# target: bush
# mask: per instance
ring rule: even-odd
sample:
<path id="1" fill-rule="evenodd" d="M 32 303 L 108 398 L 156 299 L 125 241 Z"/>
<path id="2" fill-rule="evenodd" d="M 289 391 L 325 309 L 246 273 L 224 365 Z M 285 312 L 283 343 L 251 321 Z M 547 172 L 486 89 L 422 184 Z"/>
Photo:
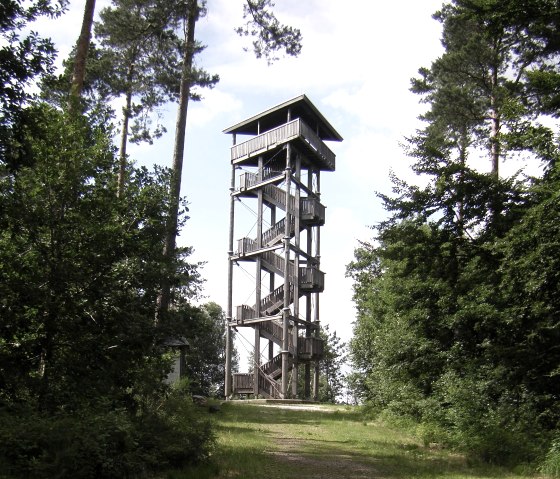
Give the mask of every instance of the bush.
<path id="1" fill-rule="evenodd" d="M 560 478 L 560 435 L 554 440 L 553 440 L 543 462 L 539 468 L 540 472 L 551 477 Z"/>
<path id="2" fill-rule="evenodd" d="M 495 381 L 486 380 L 472 373 L 463 377 L 449 371 L 441 377 L 435 388 L 435 393 L 431 399 L 424 402 L 423 422 L 437 425 L 447 446 L 466 452 L 470 458 L 494 464 L 509 465 L 516 463 L 534 461 L 540 445 L 542 432 L 536 422 L 537 414 L 533 406 L 532 397 L 522 389 L 513 391 Z M 428 436 L 432 432 L 428 430 L 424 433 Z"/>
<path id="3" fill-rule="evenodd" d="M 146 462 L 152 470 L 170 468 L 180 468 L 190 464 L 195 464 L 207 459 L 214 443 L 214 436 L 210 421 L 200 414 L 200 409 L 195 407 L 190 400 L 173 395 L 164 402 L 159 410 L 153 410 L 143 415 L 139 427 L 139 449 L 144 451 Z"/>
<path id="4" fill-rule="evenodd" d="M 121 410 L 105 412 L 93 412 L 78 414 L 61 414 L 51 417 L 30 411 L 21 411 L 16 415 L 3 414 L 0 420 L 0 463 L 4 472 L 8 477 L 51 478 L 59 478 L 72 477 L 78 479 L 98 477 L 106 478 L 129 477 L 143 473 L 143 462 L 137 453 L 135 427 L 129 415 Z"/>
<path id="5" fill-rule="evenodd" d="M 213 435 L 209 421 L 199 418 L 200 414 L 188 400 L 173 396 L 166 399 L 157 407 L 136 416 L 124 410 L 84 411 L 77 413 L 48 416 L 28 410 L 5 412 L 0 413 L 0 469 L 6 478 L 36 478 L 109 479 L 143 477 L 152 472 L 170 467 L 181 467 L 204 460 L 209 455 L 213 442 Z"/>

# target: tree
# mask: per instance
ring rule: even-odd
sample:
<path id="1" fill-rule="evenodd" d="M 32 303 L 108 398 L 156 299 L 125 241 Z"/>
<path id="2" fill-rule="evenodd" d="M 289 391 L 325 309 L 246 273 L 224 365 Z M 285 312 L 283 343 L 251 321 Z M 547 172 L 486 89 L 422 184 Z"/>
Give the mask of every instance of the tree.
<path id="1" fill-rule="evenodd" d="M 153 324 L 156 297 L 161 288 L 162 270 L 169 271 L 162 253 L 169 192 L 169 170 L 158 168 L 153 172 L 131 168 L 127 198 L 116 198 L 116 166 L 110 126 L 94 111 L 82 116 L 40 102 L 30 96 L 21 95 L 22 102 L 14 102 L 4 90 L 0 101 L 9 106 L 10 116 L 1 118 L 6 136 L 0 157 L 0 407 L 0 459 L 5 477 L 128 477 L 156 473 L 167 467 L 179 468 L 207 457 L 213 439 L 209 423 L 194 413 L 190 404 L 162 383 L 171 366 L 163 341 L 180 333 L 182 324 L 175 313 L 162 325 Z M 197 290 L 199 275 L 197 267 L 186 262 L 190 248 L 178 248 L 172 258 L 173 274 L 167 279 L 183 303 Z M 21 70 L 9 74 L 6 85 L 19 83 Z M 26 8 L 48 9 L 48 2 L 26 3 Z M 184 202 L 180 201 L 179 226 L 184 221 Z"/>
<path id="2" fill-rule="evenodd" d="M 270 64 L 278 59 L 277 52 L 283 49 L 288 55 L 297 56 L 301 51 L 301 43 L 302 39 L 301 32 L 295 28 L 281 24 L 270 10 L 274 5 L 271 0 L 245 0 L 243 19 L 246 21 L 244 25 L 236 29 L 237 33 L 242 36 L 252 36 L 257 38 L 253 41 L 253 50 L 257 58 L 264 57 L 267 61 Z"/>
<path id="3" fill-rule="evenodd" d="M 377 409 L 409 415 L 434 427 L 453 445 L 492 462 L 534 457 L 531 441 L 553 425 L 558 416 L 550 398 L 557 397 L 557 390 L 549 381 L 536 379 L 550 373 L 552 366 L 542 354 L 555 358 L 551 346 L 554 315 L 547 307 L 554 290 L 549 276 L 555 255 L 542 256 L 533 252 L 538 240 L 551 247 L 554 243 L 542 228 L 550 228 L 557 207 L 547 192 L 559 155 L 552 130 L 541 125 L 541 115 L 551 113 L 557 70 L 550 61 L 558 55 L 555 28 L 558 7 L 547 1 L 499 2 L 480 0 L 456 0 L 435 15 L 442 23 L 445 53 L 413 81 L 413 91 L 422 95 L 429 108 L 422 117 L 426 125 L 409 138 L 407 153 L 415 159 L 413 170 L 428 180 L 426 186 L 418 187 L 394 178 L 393 195 L 380 195 L 391 217 L 377 226 L 375 240 L 359 246 L 348 272 L 355 280 L 354 297 L 359 311 L 350 348 L 353 361 L 361 375 L 365 398 Z M 543 161 L 549 168 L 544 179 L 501 178 L 498 162 L 520 154 L 529 161 Z M 469 166 L 469 159 L 481 151 L 491 157 L 491 173 L 478 172 Z M 539 284 L 537 299 L 534 304 L 528 289 Z M 539 202 L 548 205 L 545 216 Z"/>
<path id="4" fill-rule="evenodd" d="M 558 373 L 558 315 L 560 311 L 557 274 L 560 258 L 558 254 L 559 249 L 558 220 L 560 213 L 560 206 L 558 194 L 558 170 L 556 166 L 532 191 L 532 204 L 525 213 L 522 221 L 515 225 L 508 234 L 498 245 L 505 258 L 500 266 L 502 274 L 501 286 L 505 302 L 504 308 L 509 328 L 512 333 L 503 337 L 500 346 L 501 359 L 510 369 L 509 373 L 518 380 L 522 387 L 534 394 L 541 413 L 541 421 L 547 428 L 556 427 L 555 423 L 560 414 L 556 400 L 560 395 L 557 381 L 552 380 Z"/>
<path id="5" fill-rule="evenodd" d="M 0 7 L 0 157 L 5 157 L 7 144 L 13 142 L 11 126 L 18 118 L 27 103 L 32 96 L 28 88 L 31 84 L 52 72 L 55 53 L 54 47 L 51 41 L 40 37 L 36 32 L 30 31 L 24 33 L 34 20 L 41 16 L 57 17 L 64 11 L 66 1 L 62 0 L 54 2 L 44 1 L 21 2 L 14 0 L 6 0 Z"/>
<path id="6" fill-rule="evenodd" d="M 184 33 L 182 70 L 175 133 L 175 139 L 173 155 L 171 189 L 172 201 L 170 207 L 166 238 L 164 250 L 164 255 L 172 255 L 176 246 L 178 201 L 182 176 L 188 103 L 191 89 L 195 83 L 195 77 L 193 73 L 193 59 L 197 51 L 197 44 L 195 40 L 195 27 L 198 20 L 205 12 L 206 1 L 189 0 L 181 2 L 176 12 L 178 21 L 182 24 Z M 245 18 L 249 18 L 246 28 L 237 31 L 241 34 L 248 34 L 259 37 L 254 44 L 256 57 L 264 56 L 270 61 L 274 60 L 274 53 L 283 48 L 289 56 L 299 54 L 301 47 L 301 34 L 298 30 L 280 25 L 277 19 L 269 9 L 272 5 L 271 0 L 246 0 Z M 170 288 L 164 283 L 158 303 L 158 316 L 165 315 L 169 308 L 171 297 Z"/>
<path id="7" fill-rule="evenodd" d="M 439 130 L 447 142 L 454 144 L 459 151 L 458 159 L 464 164 L 469 152 L 473 153 L 476 148 L 489 155 L 491 162 L 489 187 L 498 190 L 489 197 L 490 219 L 499 231 L 503 206 L 501 203 L 499 165 L 513 151 L 526 155 L 540 156 L 547 138 L 552 139 L 551 131 L 538 122 L 538 112 L 526 106 L 532 102 L 527 88 L 532 71 L 551 70 L 549 65 L 553 49 L 532 33 L 538 29 L 526 19 L 518 23 L 527 11 L 540 11 L 539 16 L 532 19 L 539 21 L 542 38 L 542 24 L 555 17 L 555 7 L 548 3 L 528 0 L 521 2 L 501 2 L 481 0 L 465 0 L 446 5 L 433 16 L 443 24 L 443 42 L 446 52 L 432 64 L 431 69 L 420 69 L 421 79 L 413 80 L 413 91 L 422 95 L 432 107 L 425 117 L 431 124 L 430 128 Z"/>
<path id="8" fill-rule="evenodd" d="M 156 108 L 168 101 L 178 100 L 181 71 L 181 39 L 177 37 L 175 30 L 176 23 L 172 20 L 174 13 L 169 2 L 149 0 L 120 0 L 115 2 L 115 7 L 103 9 L 100 16 L 101 21 L 96 25 L 96 35 L 104 49 L 102 54 L 108 59 L 109 67 L 103 73 L 111 96 L 116 97 L 124 94 L 122 129 L 120 145 L 119 194 L 123 194 L 126 165 L 126 148 L 129 137 L 129 122 L 134 119 L 131 142 L 146 141 L 151 142 L 165 132 L 165 128 L 158 126 L 151 132 L 149 116 Z M 192 68 L 192 84 L 203 87 L 212 87 L 218 80 L 217 75 L 211 76 L 203 70 Z M 198 96 L 189 93 L 191 99 L 198 100 Z M 137 103 L 132 103 L 135 96 Z"/>
<path id="9" fill-rule="evenodd" d="M 83 19 L 79 38 L 77 42 L 75 59 L 70 92 L 72 101 L 76 101 L 81 97 L 86 71 L 86 64 L 91 37 L 91 34 L 95 9 L 95 0 L 86 0 L 85 2 Z"/>
<path id="10" fill-rule="evenodd" d="M 198 307 L 186 305 L 179 309 L 182 317 L 184 338 L 188 344 L 186 354 L 186 366 L 187 372 L 186 376 L 189 380 L 189 389 L 192 394 L 216 397 L 224 397 L 225 357 L 226 323 L 224 312 L 217 303 L 210 302 Z"/>
<path id="11" fill-rule="evenodd" d="M 337 335 L 336 331 L 331 333 L 328 324 L 321 329 L 321 335 L 324 342 L 324 352 L 323 357 L 320 363 L 320 379 L 319 390 L 317 395 L 318 401 L 323 402 L 335 403 L 341 400 L 343 393 L 345 376 L 343 370 L 345 364 L 347 359 L 346 346 Z"/>
<path id="12" fill-rule="evenodd" d="M 193 82 L 192 74 L 193 68 L 193 61 L 196 49 L 195 38 L 195 27 L 200 15 L 204 12 L 202 7 L 198 5 L 198 0 L 188 0 L 178 13 L 184 25 L 183 54 L 179 95 L 172 166 L 172 174 L 170 187 L 171 195 L 171 201 L 168 215 L 167 228 L 164 247 L 164 256 L 168 257 L 173 256 L 176 245 L 176 238 L 178 231 L 177 216 L 182 174 L 188 103 Z M 158 308 L 157 319 L 161 314 L 165 314 L 169 308 L 171 291 L 167 280 L 164 276 L 161 293 L 158 302 Z"/>
<path id="13" fill-rule="evenodd" d="M 28 165 L 12 173 L 3 165 L 0 197 L 2 204 L 0 244 L 2 291 L 2 399 L 8 401 L 37 397 L 42 409 L 53 411 L 61 407 L 76 408 L 81 402 L 98 401 L 107 396 L 129 405 L 149 381 L 153 390 L 168 367 L 161 358 L 160 343 L 171 332 L 153 325 L 153 313 L 164 259 L 161 251 L 164 228 L 164 206 L 168 200 L 167 173 L 163 170 L 152 175 L 144 170 L 136 171 L 132 179 L 130 196 L 127 201 L 115 202 L 114 159 L 108 138 L 103 132 L 89 131 L 84 120 L 69 118 L 51 108 L 40 106 L 29 113 L 24 140 L 32 157 Z M 177 270 L 173 281 L 196 280 L 197 272 L 179 256 L 175 261 Z"/>

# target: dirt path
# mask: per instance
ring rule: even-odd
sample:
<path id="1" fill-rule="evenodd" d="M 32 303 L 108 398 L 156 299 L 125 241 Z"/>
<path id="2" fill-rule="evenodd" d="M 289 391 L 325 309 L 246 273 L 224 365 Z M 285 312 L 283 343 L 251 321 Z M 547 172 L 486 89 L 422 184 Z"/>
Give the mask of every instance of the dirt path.
<path id="1" fill-rule="evenodd" d="M 306 441 L 294 439 L 280 439 L 277 443 L 280 449 L 270 453 L 274 458 L 275 461 L 291 464 L 297 467 L 300 471 L 300 477 L 308 479 L 370 479 L 382 477 L 379 473 L 372 465 L 362 462 L 358 456 L 341 452 L 337 452 L 335 447 L 329 454 L 308 452 L 302 452 L 302 448 L 308 445 Z"/>
<path id="2" fill-rule="evenodd" d="M 368 419 L 359 409 L 347 406 L 323 405 L 298 403 L 294 404 L 279 403 L 273 404 L 262 401 L 233 401 L 224 405 L 222 414 L 218 415 L 219 447 L 216 457 L 219 474 L 210 476 L 191 476 L 198 478 L 207 477 L 223 479 L 450 479 L 529 479 L 537 476 L 481 464 L 469 464 L 465 457 L 432 444 L 426 444 L 381 420 Z"/>
<path id="3" fill-rule="evenodd" d="M 370 461 L 365 460 L 364 455 L 349 450 L 348 439 L 339 441 L 328 438 L 322 437 L 320 426 L 310 424 L 303 429 L 297 429 L 294 434 L 287 434 L 285 425 L 274 425 L 270 427 L 270 438 L 275 446 L 274 450 L 268 452 L 274 462 L 291 465 L 299 471 L 298 477 L 308 479 L 379 479 L 383 477 Z M 265 406 L 290 411 L 314 411 L 327 414 L 335 414 L 332 408 L 316 405 L 267 405 Z"/>

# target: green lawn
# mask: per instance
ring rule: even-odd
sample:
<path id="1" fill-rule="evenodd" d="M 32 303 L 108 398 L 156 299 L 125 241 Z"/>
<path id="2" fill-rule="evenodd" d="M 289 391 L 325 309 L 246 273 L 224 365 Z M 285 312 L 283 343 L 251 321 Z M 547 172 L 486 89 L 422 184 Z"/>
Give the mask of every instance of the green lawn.
<path id="1" fill-rule="evenodd" d="M 237 478 L 244 479 L 300 479 L 415 478 L 484 479 L 488 478 L 515 479 L 542 477 L 525 473 L 521 470 L 513 471 L 491 466 L 469 464 L 462 455 L 443 450 L 436 446 L 426 447 L 412 437 L 383 423 L 366 421 L 358 408 L 343 406 L 322 406 L 313 410 L 307 410 L 272 407 L 268 405 L 237 402 L 223 404 L 220 412 L 215 415 L 218 435 L 218 445 L 213 457 L 213 464 L 195 470 L 170 473 L 167 479 L 211 479 Z"/>

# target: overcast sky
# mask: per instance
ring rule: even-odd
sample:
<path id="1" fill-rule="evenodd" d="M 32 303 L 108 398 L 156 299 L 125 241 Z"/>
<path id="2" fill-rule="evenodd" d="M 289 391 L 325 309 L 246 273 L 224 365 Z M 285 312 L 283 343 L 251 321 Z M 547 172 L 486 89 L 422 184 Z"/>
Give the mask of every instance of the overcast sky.
<path id="1" fill-rule="evenodd" d="M 221 130 L 304 92 L 343 137 L 343 143 L 328 143 L 337 156 L 335 172 L 322 174 L 322 201 L 327 207 L 327 218 L 321 234 L 321 268 L 326 274 L 326 286 L 321 298 L 321 320 L 346 341 L 351 337 L 354 318 L 351 281 L 345 277 L 345 269 L 359 240 L 368 240 L 373 235 L 369 227 L 386 217 L 374 192 L 390 190 L 389 173 L 391 169 L 401 176 L 409 176 L 408 163 L 399 144 L 420 125 L 416 119 L 422 108 L 417 97 L 409 92 L 410 78 L 416 75 L 419 67 L 428 66 L 443 51 L 440 43 L 441 27 L 431 16 L 441 5 L 441 0 L 276 0 L 276 14 L 282 22 L 300 28 L 303 36 L 303 50 L 298 58 L 284 58 L 270 66 L 243 49 L 251 44 L 234 33 L 234 28 L 242 23 L 242 0 L 208 0 L 208 15 L 197 23 L 197 38 L 208 47 L 197 59 L 197 65 L 221 76 L 221 82 L 211 91 L 203 91 L 204 100 L 189 108 L 182 190 L 190 203 L 190 219 L 179 240 L 180 244 L 194 246 L 194 259 L 207 262 L 203 272 L 206 298 L 226 308 L 229 195 L 229 150 L 232 139 Z M 171 165 L 176 107 L 170 104 L 163 112 L 168 134 L 153 145 L 130 148 L 131 158 L 142 164 Z M 78 36 L 84 1 L 71 0 L 71 11 L 59 20 L 41 26 L 41 32 L 52 37 L 64 58 Z M 98 10 L 108 4 L 107 0 L 98 0 Z M 244 346 L 240 346 L 241 355 L 246 356 Z"/>

